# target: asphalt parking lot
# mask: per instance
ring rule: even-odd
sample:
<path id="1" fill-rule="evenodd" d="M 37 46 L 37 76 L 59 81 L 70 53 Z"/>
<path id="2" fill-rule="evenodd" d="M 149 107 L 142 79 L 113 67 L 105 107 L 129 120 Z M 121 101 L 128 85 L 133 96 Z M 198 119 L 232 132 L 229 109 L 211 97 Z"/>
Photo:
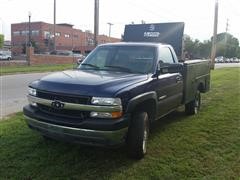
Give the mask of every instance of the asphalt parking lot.
<path id="1" fill-rule="evenodd" d="M 27 88 L 29 83 L 46 75 L 50 73 L 33 73 L 31 74 L 24 74 L 10 75 L 0 76 L 1 93 L 0 94 L 0 119 L 1 119 L 5 116 L 22 110 L 23 106 L 27 104 L 26 93 L 27 95 Z"/>

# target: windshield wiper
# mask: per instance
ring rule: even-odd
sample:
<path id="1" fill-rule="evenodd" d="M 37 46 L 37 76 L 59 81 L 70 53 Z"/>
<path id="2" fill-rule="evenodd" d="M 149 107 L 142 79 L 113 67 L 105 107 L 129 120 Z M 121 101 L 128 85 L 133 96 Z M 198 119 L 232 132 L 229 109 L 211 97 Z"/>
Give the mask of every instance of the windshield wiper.
<path id="1" fill-rule="evenodd" d="M 105 66 L 103 67 L 116 68 L 122 70 L 126 72 L 133 72 L 128 68 L 120 66 L 114 66 L 108 65 L 110 66 Z"/>
<path id="2" fill-rule="evenodd" d="M 84 65 L 96 68 L 97 69 L 99 69 L 99 67 L 93 64 L 85 63 L 84 63 L 80 65 Z"/>

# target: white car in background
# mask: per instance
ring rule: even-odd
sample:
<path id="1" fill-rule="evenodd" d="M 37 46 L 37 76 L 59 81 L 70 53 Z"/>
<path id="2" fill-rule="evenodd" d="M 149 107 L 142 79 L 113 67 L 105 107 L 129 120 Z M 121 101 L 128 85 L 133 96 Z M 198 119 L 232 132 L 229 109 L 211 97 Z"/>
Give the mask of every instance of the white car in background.
<path id="1" fill-rule="evenodd" d="M 11 60 L 12 59 L 11 52 L 5 51 L 0 51 L 0 60 Z"/>

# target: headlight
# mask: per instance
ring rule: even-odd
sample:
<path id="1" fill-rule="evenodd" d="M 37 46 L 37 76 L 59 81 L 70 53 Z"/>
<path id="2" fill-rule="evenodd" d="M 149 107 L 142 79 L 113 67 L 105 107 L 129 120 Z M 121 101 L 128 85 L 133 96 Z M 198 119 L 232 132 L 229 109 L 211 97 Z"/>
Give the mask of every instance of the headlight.
<path id="1" fill-rule="evenodd" d="M 97 105 L 105 105 L 107 106 L 112 105 L 116 106 L 119 105 L 120 107 L 121 103 L 121 99 L 119 98 L 109 98 L 97 97 L 93 97 L 91 101 L 92 104 Z"/>
<path id="2" fill-rule="evenodd" d="M 36 89 L 29 87 L 28 90 L 28 94 L 34 96 L 38 95 L 37 94 L 37 93 Z"/>

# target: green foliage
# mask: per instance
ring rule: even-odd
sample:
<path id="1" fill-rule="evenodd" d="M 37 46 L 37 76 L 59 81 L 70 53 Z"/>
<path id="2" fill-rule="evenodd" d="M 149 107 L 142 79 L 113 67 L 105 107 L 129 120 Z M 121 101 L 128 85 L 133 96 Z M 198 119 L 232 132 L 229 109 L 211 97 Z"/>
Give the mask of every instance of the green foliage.
<path id="1" fill-rule="evenodd" d="M 238 47 L 237 53 L 237 57 L 240 58 L 240 47 Z"/>
<path id="2" fill-rule="evenodd" d="M 2 34 L 0 34 L 0 48 L 2 48 L 4 43 L 4 35 Z"/>
<path id="3" fill-rule="evenodd" d="M 240 175 L 240 158 L 239 154 L 240 144 L 240 133 L 239 129 L 240 117 L 239 111 L 240 105 L 240 85 L 239 68 L 230 68 L 232 69 L 213 70 L 211 76 L 211 91 L 203 96 L 202 108 L 199 114 L 195 116 L 185 116 L 183 110 L 179 110 L 155 123 L 151 132 L 148 144 L 148 153 L 144 159 L 139 161 L 132 160 L 127 157 L 125 148 L 117 149 L 106 149 L 83 146 L 54 141 L 46 141 L 37 133 L 28 128 L 24 120 L 23 114 L 20 113 L 0 122 L 0 179 L 239 179 Z"/>
<path id="4" fill-rule="evenodd" d="M 223 56 L 228 58 L 235 57 L 237 56 L 239 47 L 239 43 L 238 39 L 232 36 L 231 34 L 227 33 L 221 33 L 217 35 L 217 49 L 216 56 Z"/>
<path id="5" fill-rule="evenodd" d="M 39 46 L 37 42 L 31 39 L 31 46 L 34 47 L 34 53 L 40 53 L 42 50 Z M 23 43 L 22 46 L 22 53 L 25 54 L 26 52 L 27 46 L 29 46 L 29 44 Z"/>
<path id="6" fill-rule="evenodd" d="M 239 57 L 240 59 L 240 55 L 239 51 L 240 51 L 239 43 L 238 39 L 232 36 L 231 34 L 227 33 L 221 33 L 217 35 L 217 49 L 216 56 L 223 56 L 228 58 L 235 57 Z M 185 50 L 189 53 L 193 55 L 194 58 L 198 57 L 203 58 L 209 58 L 211 53 L 211 48 L 212 42 L 209 40 L 202 42 L 198 41 L 200 40 L 195 40 L 191 39 L 191 37 L 187 35 L 185 35 L 185 39 L 184 42 L 185 46 Z"/>
<path id="7" fill-rule="evenodd" d="M 187 52 L 193 56 L 192 58 L 208 58 L 210 57 L 211 45 L 211 41 L 207 41 L 201 42 L 200 41 L 196 39 L 197 40 L 193 40 L 190 36 L 186 35 L 185 36 L 184 43 L 185 47 L 184 48 Z"/>

